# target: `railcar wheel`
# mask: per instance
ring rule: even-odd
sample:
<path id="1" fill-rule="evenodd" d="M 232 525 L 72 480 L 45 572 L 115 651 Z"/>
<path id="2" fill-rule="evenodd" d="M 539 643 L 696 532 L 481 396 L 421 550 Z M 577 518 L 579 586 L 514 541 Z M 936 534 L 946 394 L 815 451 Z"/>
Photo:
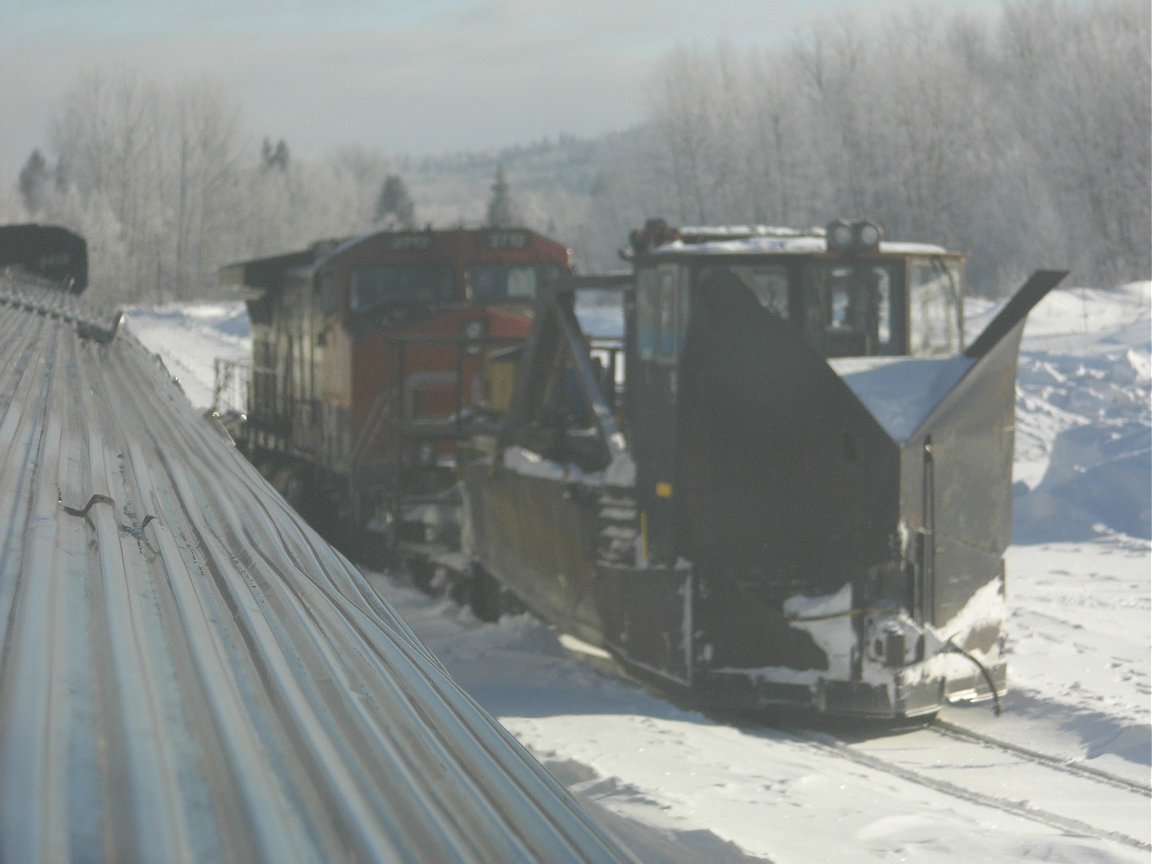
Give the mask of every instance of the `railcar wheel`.
<path id="1" fill-rule="evenodd" d="M 468 604 L 474 614 L 479 620 L 490 623 L 497 621 L 504 615 L 521 613 L 525 609 L 517 598 L 506 589 L 480 565 L 473 565 L 471 577 L 467 580 L 468 592 Z"/>
<path id="2" fill-rule="evenodd" d="M 422 592 L 431 596 L 435 596 L 441 592 L 437 588 L 437 567 L 432 563 L 423 559 L 409 558 L 405 563 L 405 568 L 412 585 Z"/>
<path id="3" fill-rule="evenodd" d="M 500 596 L 502 589 L 499 583 L 482 567 L 475 565 L 468 584 L 469 590 L 469 605 L 475 616 L 480 620 L 486 622 L 494 622 L 499 619 L 501 612 L 501 600 Z"/>

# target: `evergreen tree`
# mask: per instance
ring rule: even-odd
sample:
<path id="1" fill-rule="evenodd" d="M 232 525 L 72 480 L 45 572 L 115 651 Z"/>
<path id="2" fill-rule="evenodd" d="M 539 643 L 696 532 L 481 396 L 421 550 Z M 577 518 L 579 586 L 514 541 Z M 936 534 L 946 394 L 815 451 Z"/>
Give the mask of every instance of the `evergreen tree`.
<path id="1" fill-rule="evenodd" d="M 415 207 L 403 180 L 399 175 L 388 174 L 385 179 L 377 202 L 376 221 L 389 227 L 398 227 L 409 230 L 416 228 Z"/>
<path id="2" fill-rule="evenodd" d="M 266 171 L 274 168 L 284 172 L 288 168 L 289 154 L 287 144 L 282 137 L 274 146 L 267 136 L 263 141 L 261 150 L 262 166 Z"/>
<path id="3" fill-rule="evenodd" d="M 26 211 L 30 217 L 35 217 L 44 209 L 45 197 L 51 177 L 44 156 L 37 147 L 31 154 L 21 171 L 19 177 L 19 189 Z"/>
<path id="4" fill-rule="evenodd" d="M 511 227 L 517 225 L 520 220 L 519 213 L 510 193 L 504 167 L 502 163 L 498 165 L 494 183 L 491 187 L 491 196 L 488 203 L 486 225 L 491 228 Z"/>

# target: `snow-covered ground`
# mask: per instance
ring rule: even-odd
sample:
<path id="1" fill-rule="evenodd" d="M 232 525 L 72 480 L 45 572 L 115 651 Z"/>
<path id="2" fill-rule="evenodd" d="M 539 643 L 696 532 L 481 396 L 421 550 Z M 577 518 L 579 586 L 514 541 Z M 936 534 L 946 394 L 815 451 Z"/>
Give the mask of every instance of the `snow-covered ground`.
<path id="1" fill-rule="evenodd" d="M 162 359 L 172 376 L 177 379 L 193 406 L 207 408 L 212 406 L 215 380 L 214 364 L 216 359 L 232 361 L 249 361 L 251 356 L 250 324 L 245 306 L 241 301 L 206 304 L 171 304 L 163 306 L 135 307 L 125 310 L 126 322 L 131 332 Z"/>
<path id="2" fill-rule="evenodd" d="M 526 615 L 486 626 L 447 600 L 432 599 L 383 574 L 371 578 L 466 689 L 562 779 L 589 801 L 650 861 L 1148 862 L 1152 848 L 1149 784 L 1152 761 L 1150 654 L 1152 599 L 1152 420 L 1150 414 L 1151 284 L 1139 283 L 1108 290 L 1058 290 L 1034 310 L 1025 333 L 1018 386 L 1016 540 L 1007 557 L 1011 609 L 1010 690 L 999 718 L 986 706 L 948 707 L 935 727 L 901 731 L 723 722 L 683 708 L 574 656 L 547 626 Z M 167 361 L 195 405 L 210 405 L 213 357 L 244 354 L 242 307 L 131 309 L 129 329 Z M 973 302 L 968 332 L 974 336 L 995 310 Z"/>

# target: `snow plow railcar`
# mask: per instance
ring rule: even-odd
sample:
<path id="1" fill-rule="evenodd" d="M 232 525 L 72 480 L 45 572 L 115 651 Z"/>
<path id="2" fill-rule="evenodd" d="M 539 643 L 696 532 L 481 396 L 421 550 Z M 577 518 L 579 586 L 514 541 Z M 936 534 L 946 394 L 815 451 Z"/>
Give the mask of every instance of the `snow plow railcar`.
<path id="1" fill-rule="evenodd" d="M 825 231 L 671 229 L 654 221 L 632 237 L 633 282 L 624 290 L 623 374 L 607 375 L 589 347 L 573 307 L 580 281 L 558 284 L 540 298 L 509 414 L 498 436 L 478 436 L 462 462 L 467 557 L 545 619 L 586 642 L 602 647 L 633 672 L 708 705 L 753 707 L 789 703 L 852 716 L 909 717 L 934 714 L 946 700 L 994 698 L 1005 688 L 1003 554 L 1010 540 L 1015 368 L 1026 313 L 1064 274 L 1038 272 L 978 339 L 963 348 L 963 256 L 932 245 L 887 243 L 871 223 L 834 223 Z"/>

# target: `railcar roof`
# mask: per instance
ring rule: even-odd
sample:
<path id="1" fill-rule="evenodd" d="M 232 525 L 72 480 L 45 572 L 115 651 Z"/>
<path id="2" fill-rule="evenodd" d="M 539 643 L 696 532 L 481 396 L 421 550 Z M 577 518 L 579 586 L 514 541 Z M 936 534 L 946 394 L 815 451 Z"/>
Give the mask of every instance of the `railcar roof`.
<path id="1" fill-rule="evenodd" d="M 368 233 L 348 239 L 330 249 L 317 266 L 321 266 L 329 259 L 335 258 L 362 244 L 372 241 L 384 235 L 428 234 L 439 235 L 457 234 L 462 235 L 482 235 L 494 231 L 517 232 L 544 239 L 550 239 L 530 229 L 516 226 L 505 228 L 492 228 L 486 227 L 464 228 L 442 228 L 403 230 L 387 230 Z"/>
<path id="2" fill-rule="evenodd" d="M 0 861 L 99 860 L 343 861 L 633 860 L 538 764 L 465 694 L 353 566 L 306 526 L 238 452 L 217 423 L 195 413 L 165 369 L 127 333 L 105 344 L 81 337 L 55 296 L 38 305 L 31 287 L 0 280 L 0 488 L 0 759 Z"/>
<path id="3" fill-rule="evenodd" d="M 220 283 L 227 286 L 274 290 L 282 287 L 282 281 L 285 274 L 295 270 L 312 271 L 325 254 L 320 247 L 314 247 L 305 250 L 227 264 L 219 268 L 218 275 Z"/>
<path id="4" fill-rule="evenodd" d="M 825 237 L 798 233 L 794 235 L 772 235 L 740 236 L 733 239 L 718 239 L 701 242 L 675 241 L 647 250 L 645 254 L 651 256 L 764 255 L 801 255 L 822 254 L 827 251 Z M 879 251 L 881 255 L 938 255 L 951 254 L 944 247 L 932 244 L 882 241 Z"/>

